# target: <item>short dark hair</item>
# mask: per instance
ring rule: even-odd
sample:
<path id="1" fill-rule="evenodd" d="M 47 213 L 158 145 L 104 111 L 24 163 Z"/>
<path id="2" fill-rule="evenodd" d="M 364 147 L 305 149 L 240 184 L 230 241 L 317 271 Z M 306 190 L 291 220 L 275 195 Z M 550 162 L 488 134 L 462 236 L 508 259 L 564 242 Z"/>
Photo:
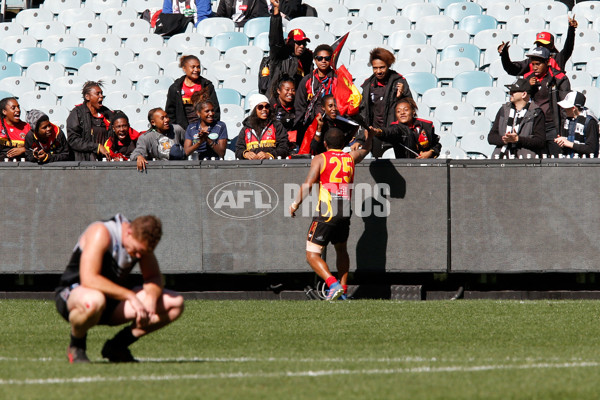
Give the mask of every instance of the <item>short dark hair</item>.
<path id="1" fill-rule="evenodd" d="M 381 60 L 386 64 L 388 68 L 395 63 L 395 56 L 388 50 L 384 48 L 378 47 L 371 50 L 369 62 L 371 65 L 374 60 Z"/>
<path id="2" fill-rule="evenodd" d="M 194 103 L 194 111 L 197 113 L 201 111 L 204 107 L 208 105 L 213 105 L 211 106 L 215 107 L 214 102 L 209 99 L 202 99 Z"/>
<path id="3" fill-rule="evenodd" d="M 331 55 L 333 55 L 334 50 L 333 49 L 330 45 L 324 44 L 319 44 L 315 49 L 313 53 L 313 57 L 316 57 L 318 53 L 322 51 L 326 51 Z"/>
<path id="4" fill-rule="evenodd" d="M 398 105 L 402 103 L 406 103 L 406 104 L 410 105 L 414 112 L 416 117 L 416 115 L 418 110 L 418 107 L 414 99 L 410 97 L 406 97 L 397 101 L 394 106 L 394 111 Z"/>
<path id="5" fill-rule="evenodd" d="M 335 102 L 335 96 L 332 94 L 328 94 L 324 96 L 323 96 L 321 100 L 321 103 L 324 105 L 329 99 L 333 99 Z"/>
<path id="6" fill-rule="evenodd" d="M 129 119 L 127 115 L 123 112 L 119 110 L 115 111 L 111 119 L 111 125 L 114 125 L 115 121 L 116 121 L 119 119 L 125 119 L 129 124 Z"/>
<path id="7" fill-rule="evenodd" d="M 325 134 L 325 138 L 324 140 L 327 144 L 329 149 L 342 149 L 344 146 L 344 132 L 337 128 L 330 128 Z"/>
<path id="8" fill-rule="evenodd" d="M 149 122 L 151 123 L 153 116 L 158 110 L 162 110 L 162 108 L 160 107 L 155 107 L 148 111 L 148 115 L 147 117 Z"/>
<path id="9" fill-rule="evenodd" d="M 161 239 L 162 235 L 162 224 L 159 218 L 158 218 L 153 215 L 139 216 L 131 222 L 131 227 L 133 235 L 135 238 L 146 243 L 150 249 L 154 250 Z"/>

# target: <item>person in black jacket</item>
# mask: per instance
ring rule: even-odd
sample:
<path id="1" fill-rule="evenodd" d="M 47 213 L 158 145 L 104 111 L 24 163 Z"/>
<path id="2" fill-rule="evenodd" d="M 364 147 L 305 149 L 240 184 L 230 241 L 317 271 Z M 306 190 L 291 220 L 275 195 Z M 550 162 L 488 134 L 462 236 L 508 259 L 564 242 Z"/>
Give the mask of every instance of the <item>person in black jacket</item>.
<path id="1" fill-rule="evenodd" d="M 540 155 L 544 149 L 546 137 L 544 127 L 544 113 L 538 105 L 531 101 L 530 93 L 532 89 L 527 79 L 518 79 L 514 84 L 506 85 L 510 93 L 510 101 L 506 103 L 499 109 L 491 129 L 488 135 L 488 143 L 497 147 L 492 154 L 492 158 L 509 158 L 510 156 L 521 157 Z"/>
<path id="2" fill-rule="evenodd" d="M 586 97 L 580 92 L 572 91 L 561 101 L 557 104 L 566 112 L 566 118 L 559 137 L 554 140 L 562 150 L 563 154 L 572 158 L 575 154 L 591 156 L 589 155 L 598 156 L 598 147 L 599 143 L 598 138 L 598 119 L 585 107 Z"/>
<path id="3" fill-rule="evenodd" d="M 573 15 L 573 18 L 568 16 L 569 26 L 563 49 L 559 52 L 555 46 L 554 40 L 554 36 L 548 32 L 539 32 L 536 36 L 535 47 L 543 47 L 548 49 L 551 55 L 549 60 L 549 64 L 553 69 L 564 71 L 566 63 L 571 56 L 573 51 L 575 38 L 575 30 L 579 26 Z M 498 48 L 498 52 L 500 53 L 503 67 L 506 72 L 510 75 L 517 76 L 521 76 L 531 71 L 530 58 L 516 62 L 511 61 L 508 51 L 510 45 L 506 42 L 502 42 Z"/>
<path id="4" fill-rule="evenodd" d="M 104 97 L 102 89 L 102 82 L 88 81 L 83 86 L 82 92 L 84 103 L 75 107 L 70 113 L 66 121 L 67 131 L 67 137 L 69 145 L 74 154 L 75 161 L 95 161 L 100 160 L 105 157 L 110 161 L 110 152 L 103 146 L 109 136 L 109 127 L 114 113 L 102 104 Z"/>
<path id="5" fill-rule="evenodd" d="M 28 122 L 31 127 L 25 138 L 25 153 L 27 161 L 42 164 L 59 161 L 68 161 L 70 157 L 69 147 L 65 135 L 59 127 L 51 123 L 48 116 L 44 113 L 38 110 L 32 109 L 26 113 Z"/>
<path id="6" fill-rule="evenodd" d="M 271 106 L 266 96 L 259 94 L 255 94 L 250 97 L 251 113 L 243 122 L 243 126 L 237 139 L 236 148 L 236 157 L 240 159 L 256 160 L 271 159 L 279 157 L 286 158 L 289 154 L 289 143 L 287 138 L 287 134 L 283 126 L 279 122 L 275 120 L 271 112 Z"/>
<path id="7" fill-rule="evenodd" d="M 339 128 L 344 134 L 344 148 L 350 144 L 354 139 L 359 127 L 359 125 L 344 118 L 339 117 L 336 102 L 334 96 L 330 94 L 323 97 L 323 115 L 319 114 L 316 117 L 317 121 L 317 130 L 310 144 L 311 155 L 317 155 L 326 151 L 323 138 L 327 131 L 332 128 Z"/>
<path id="8" fill-rule="evenodd" d="M 185 55 L 180 58 L 180 65 L 185 75 L 175 81 L 170 87 L 168 91 L 165 109 L 171 121 L 185 129 L 191 122 L 196 122 L 199 118 L 194 109 L 194 105 L 192 101 L 193 94 L 200 91 L 206 91 L 206 96 L 214 104 L 215 110 L 215 119 L 220 121 L 220 109 L 219 104 L 213 84 L 208 80 L 200 76 L 201 67 L 198 57 L 191 55 Z"/>
<path id="9" fill-rule="evenodd" d="M 309 40 L 301 29 L 294 29 L 290 31 L 285 42 L 283 35 L 283 24 L 279 0 L 270 0 L 273 7 L 273 13 L 270 19 L 269 44 L 270 49 L 268 66 L 262 69 L 260 72 L 261 77 L 269 76 L 268 85 L 258 88 L 260 92 L 270 97 L 274 97 L 275 89 L 282 75 L 287 75 L 293 78 L 296 88 L 304 76 L 310 74 L 313 69 L 313 64 L 312 60 L 313 54 L 307 47 Z"/>
<path id="10" fill-rule="evenodd" d="M 275 97 L 271 101 L 272 109 L 272 113 L 275 119 L 281 123 L 286 130 L 290 144 L 290 149 L 293 153 L 297 146 L 297 136 L 298 132 L 295 123 L 295 111 L 294 107 L 295 91 L 295 84 L 292 78 L 285 74 L 280 80 L 277 86 L 277 92 Z"/>
<path id="11" fill-rule="evenodd" d="M 362 99 L 359 108 L 360 115 L 367 125 L 376 128 L 384 128 L 388 126 L 396 119 L 394 106 L 398 100 L 405 98 L 413 98 L 407 81 L 401 74 L 391 69 L 395 61 L 394 55 L 389 51 L 383 48 L 374 48 L 370 53 L 370 63 L 374 72 L 370 77 L 366 79 L 362 85 Z M 392 145 L 382 142 L 380 137 L 375 136 L 373 139 L 372 152 L 374 157 L 380 157 Z M 355 146 L 360 145 L 362 136 L 360 136 L 359 141 Z"/>

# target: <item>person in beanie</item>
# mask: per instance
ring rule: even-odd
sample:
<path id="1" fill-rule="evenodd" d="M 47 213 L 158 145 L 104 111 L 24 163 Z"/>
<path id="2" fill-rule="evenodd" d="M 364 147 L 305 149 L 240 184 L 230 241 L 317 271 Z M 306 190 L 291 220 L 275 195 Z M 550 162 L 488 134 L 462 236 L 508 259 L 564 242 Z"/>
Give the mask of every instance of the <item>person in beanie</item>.
<path id="1" fill-rule="evenodd" d="M 70 363 L 90 363 L 87 354 L 87 332 L 96 325 L 128 325 L 102 346 L 101 355 L 111 362 L 136 362 L 128 347 L 144 336 L 161 328 L 176 320 L 183 313 L 184 305 L 182 295 L 164 288 L 162 275 L 154 251 L 162 236 L 162 225 L 159 219 L 151 215 L 142 216 L 130 221 L 121 214 L 117 214 L 108 220 L 94 222 L 88 226 L 79 238 L 55 293 L 56 310 L 70 324 L 70 340 L 67 350 L 67 357 Z M 131 270 L 139 263 L 144 286 L 136 287 L 129 286 L 127 280 Z"/>
<path id="2" fill-rule="evenodd" d="M 555 36 L 548 32 L 538 32 L 533 46 L 546 48 L 550 51 L 549 65 L 557 70 L 564 71 L 567 61 L 571 57 L 574 47 L 575 35 L 575 31 L 578 26 L 575 16 L 568 18 L 569 26 L 563 49 L 559 52 L 555 45 Z M 510 45 L 506 42 L 502 42 L 498 48 L 501 58 L 504 70 L 509 74 L 515 76 L 522 76 L 531 70 L 529 59 L 515 62 L 511 61 L 508 51 Z"/>
<path id="3" fill-rule="evenodd" d="M 271 0 L 272 10 L 272 14 L 270 18 L 269 47 L 270 50 L 267 64 L 261 64 L 261 68 L 259 72 L 259 92 L 273 98 L 280 79 L 283 75 L 287 75 L 293 79 L 296 89 L 304 76 L 309 75 L 313 69 L 313 62 L 312 64 L 313 52 L 306 47 L 310 40 L 301 29 L 291 29 L 285 41 L 283 34 L 283 22 L 280 10 L 280 0 Z"/>
<path id="4" fill-rule="evenodd" d="M 545 117 L 540 107 L 532 101 L 530 96 L 531 86 L 526 79 L 518 79 L 514 84 L 506 85 L 510 94 L 510 101 L 503 105 L 498 112 L 488 136 L 488 143 L 496 146 L 491 158 L 507 158 L 511 156 L 527 158 L 532 158 L 536 155 L 540 155 L 544 149 L 546 137 L 544 128 L 545 122 Z"/>
<path id="5" fill-rule="evenodd" d="M 561 101 L 557 103 L 565 112 L 567 118 L 565 119 L 560 136 L 554 140 L 562 150 L 562 154 L 572 157 L 576 154 L 589 156 L 591 155 L 598 156 L 598 121 L 596 117 L 591 114 L 585 106 L 586 98 L 582 93 L 576 91 L 572 91 Z"/>
<path id="6" fill-rule="evenodd" d="M 280 122 L 276 120 L 271 112 L 271 106 L 267 97 L 260 94 L 255 94 L 250 97 L 249 102 L 251 113 L 243 122 L 242 128 L 237 139 L 236 148 L 236 157 L 240 159 L 256 160 L 271 159 L 279 157 L 284 158 L 289 155 L 289 143 L 286 130 Z"/>
<path id="7" fill-rule="evenodd" d="M 66 161 L 70 160 L 70 156 L 69 147 L 65 136 L 62 130 L 57 126 L 51 123 L 48 116 L 41 111 L 33 109 L 26 113 L 26 118 L 31 128 L 25 137 L 25 155 L 27 161 L 42 164 L 59 161 Z"/>

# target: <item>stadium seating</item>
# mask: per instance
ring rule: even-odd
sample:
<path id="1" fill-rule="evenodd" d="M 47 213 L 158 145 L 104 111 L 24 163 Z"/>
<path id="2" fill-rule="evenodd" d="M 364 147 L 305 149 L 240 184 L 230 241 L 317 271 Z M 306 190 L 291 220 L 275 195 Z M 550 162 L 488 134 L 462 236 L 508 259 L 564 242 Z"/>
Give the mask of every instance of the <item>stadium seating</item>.
<path id="1" fill-rule="evenodd" d="M 270 24 L 270 17 L 261 17 L 259 18 L 254 18 L 246 22 L 243 28 L 243 32 L 248 38 L 253 39 L 261 33 L 265 32 L 269 32 Z M 300 18 L 295 18 L 292 22 Z M 323 25 L 321 29 L 324 29 L 324 22 Z"/>
<path id="2" fill-rule="evenodd" d="M 112 76 L 101 76 L 100 80 L 104 81 L 103 82 L 103 89 L 105 93 L 121 91 L 122 92 L 127 92 L 133 89 L 133 82 L 127 77 L 122 75 Z M 163 99 L 163 106 L 165 101 Z M 142 82 L 144 79 L 142 77 Z"/>
<path id="3" fill-rule="evenodd" d="M 138 57 L 138 61 L 147 62 L 153 62 L 157 64 L 161 67 L 167 65 L 172 62 L 177 61 L 177 52 L 172 49 L 164 47 L 141 47 L 142 49 Z"/>
<path id="4" fill-rule="evenodd" d="M 71 26 L 70 30 L 70 34 L 79 38 L 80 39 L 84 39 L 92 35 L 98 34 L 100 35 L 108 33 L 108 26 L 106 22 L 99 20 L 91 20 L 89 21 L 83 21 L 77 22 Z"/>
<path id="5" fill-rule="evenodd" d="M 0 38 L 2 38 L 8 36 L 15 36 L 22 35 L 24 32 L 24 27 L 20 24 L 16 22 L 12 21 L 10 22 L 1 22 L 0 25 Z"/>
<path id="6" fill-rule="evenodd" d="M 22 74 L 22 67 L 18 64 L 14 62 L 5 61 L 1 61 L 3 62 L 0 62 L 0 80 L 9 77 L 20 77 Z"/>
<path id="7" fill-rule="evenodd" d="M 488 29 L 480 31 L 474 35 L 473 44 L 478 47 L 482 50 L 491 49 L 496 49 L 502 42 L 506 42 L 510 43 L 512 40 L 512 33 L 505 30 L 499 29 Z"/>
<path id="8" fill-rule="evenodd" d="M 438 79 L 434 74 L 427 72 L 414 72 L 408 73 L 403 75 L 409 84 L 410 89 L 414 91 L 420 95 L 422 95 L 430 89 L 436 88 L 438 84 Z M 431 106 L 430 103 L 426 105 Z"/>
<path id="9" fill-rule="evenodd" d="M 62 76 L 64 77 L 55 78 L 51 84 L 52 91 L 58 96 L 62 97 L 70 93 L 75 91 L 79 91 L 80 97 L 81 100 L 81 92 L 85 79 L 79 76 Z"/>
<path id="10" fill-rule="evenodd" d="M 52 106 L 57 104 L 57 96 L 49 90 L 37 90 L 23 93 L 19 98 L 19 102 L 21 107 L 25 110 L 39 109 L 40 108 L 48 105 Z"/>
<path id="11" fill-rule="evenodd" d="M 462 117 L 458 117 L 452 122 L 452 126 L 451 130 L 453 135 L 459 138 L 463 137 L 466 133 L 473 132 L 478 132 L 487 134 L 492 126 L 492 122 L 484 116 L 464 116 Z"/>
<path id="12" fill-rule="evenodd" d="M 41 43 L 41 47 L 47 50 L 53 55 L 61 49 L 68 47 L 79 47 L 79 40 L 77 37 L 66 34 L 64 35 L 51 35 L 43 39 Z"/>
<path id="13" fill-rule="evenodd" d="M 239 94 L 245 95 L 253 90 L 258 87 L 258 78 L 257 74 L 243 74 L 239 75 L 231 75 L 227 77 L 223 80 L 223 88 L 228 88 L 236 90 L 241 93 Z"/>
<path id="14" fill-rule="evenodd" d="M 242 98 L 241 94 L 237 90 L 226 88 L 216 88 L 215 91 L 220 105 L 221 104 L 233 104 L 240 105 Z"/>
<path id="15" fill-rule="evenodd" d="M 545 20 L 541 17 L 537 15 L 515 15 L 509 19 L 506 23 L 506 29 L 516 35 L 518 35 L 522 32 L 529 30 L 536 30 L 540 31 L 544 30 L 545 26 Z"/>
<path id="16" fill-rule="evenodd" d="M 368 21 L 361 17 L 356 17 L 348 16 L 334 19 L 331 23 L 329 27 L 329 32 L 330 32 L 338 37 L 343 35 L 352 30 L 367 30 L 368 25 Z"/>
<path id="17" fill-rule="evenodd" d="M 63 12 L 70 9 L 77 9 L 81 7 L 81 0 L 45 0 L 43 4 L 43 8 L 53 14 L 57 14 L 59 15 Z"/>
<path id="18" fill-rule="evenodd" d="M 600 17 L 600 1 L 585 1 L 583 2 L 578 2 L 573 6 L 572 13 L 577 16 L 581 15 L 587 17 L 588 19 L 593 20 Z"/>
<path id="19" fill-rule="evenodd" d="M 167 42 L 167 46 L 174 49 L 180 54 L 185 53 L 189 47 L 198 47 L 206 45 L 206 37 L 198 33 L 181 33 L 172 36 Z"/>
<path id="20" fill-rule="evenodd" d="M 220 82 L 232 75 L 242 75 L 246 74 L 247 66 L 243 61 L 235 60 L 221 60 L 207 66 L 207 71 L 216 77 Z"/>
<path id="21" fill-rule="evenodd" d="M 244 33 L 240 32 L 224 32 L 213 36 L 211 40 L 211 46 L 217 48 L 223 53 L 230 49 L 234 47 L 241 46 L 247 46 L 249 43 L 249 39 Z"/>
<path id="22" fill-rule="evenodd" d="M 162 0 L 127 0 L 125 5 L 129 8 L 133 8 L 137 13 L 141 13 L 147 9 L 158 9 L 162 8 L 163 2 Z"/>
<path id="23" fill-rule="evenodd" d="M 100 13 L 100 19 L 108 24 L 111 28 L 114 24 L 119 23 L 124 20 L 129 20 L 136 19 L 138 13 L 133 8 L 123 7 L 116 8 L 111 8 L 103 9 Z"/>
<path id="24" fill-rule="evenodd" d="M 89 36 L 85 38 L 83 44 L 85 48 L 89 49 L 92 53 L 97 54 L 101 53 L 102 51 L 106 52 L 111 51 L 118 51 L 121 45 L 121 39 L 117 36 L 110 33 L 103 34 L 94 34 Z"/>
<path id="25" fill-rule="evenodd" d="M 477 132 L 467 133 L 462 137 L 460 144 L 460 148 L 467 153 L 478 153 L 483 155 L 487 158 L 490 158 L 495 148 L 495 146 L 489 144 L 487 140 L 487 133 Z"/>
<path id="26" fill-rule="evenodd" d="M 427 36 L 431 36 L 440 31 L 446 30 L 450 30 L 454 28 L 455 21 L 448 16 L 444 15 L 428 15 L 420 18 L 416 23 L 415 28 L 420 31 L 424 32 Z"/>
<path id="27" fill-rule="evenodd" d="M 483 87 L 491 87 L 493 83 L 493 78 L 487 72 L 481 71 L 468 71 L 457 74 L 453 79 L 452 86 L 458 89 L 463 93 L 467 93 L 473 89 Z"/>
<path id="28" fill-rule="evenodd" d="M 28 92 L 36 90 L 36 84 L 34 80 L 29 77 L 17 76 L 9 76 L 11 77 L 6 77 L 0 80 L 0 90 L 6 91 L 14 94 L 19 97 L 19 95 Z"/>
<path id="29" fill-rule="evenodd" d="M 433 67 L 427 59 L 423 57 L 415 57 L 415 58 L 408 60 L 407 59 L 397 60 L 393 67 L 396 70 L 404 75 L 409 73 L 416 72 L 421 72 L 432 73 Z"/>
<path id="30" fill-rule="evenodd" d="M 124 65 L 121 69 L 121 75 L 126 76 L 134 82 L 140 81 L 143 78 L 151 76 L 155 76 L 159 75 L 160 71 L 159 65 L 154 62 L 148 61 L 139 60 L 135 61 L 135 60 Z"/>
<path id="31" fill-rule="evenodd" d="M 33 63 L 38 62 L 50 61 L 50 53 L 45 49 L 37 47 L 26 47 L 18 50 L 13 53 L 12 57 L 12 61 L 20 65 L 21 67 L 26 68 Z"/>
<path id="32" fill-rule="evenodd" d="M 67 27 L 71 27 L 77 23 L 89 21 L 93 21 L 96 17 L 95 13 L 92 9 L 88 8 L 71 8 L 57 12 L 57 20 L 62 23 Z"/>
<path id="33" fill-rule="evenodd" d="M 198 33 L 202 35 L 207 38 L 211 38 L 216 35 L 222 33 L 231 32 L 235 32 L 235 27 L 234 23 L 231 19 L 227 18 L 214 17 L 205 19 L 199 22 L 196 28 Z"/>
<path id="34" fill-rule="evenodd" d="M 123 39 L 126 39 L 133 35 L 150 33 L 151 29 L 150 25 L 147 21 L 140 19 L 134 19 L 132 20 L 123 20 L 118 23 L 112 27 L 112 33 Z"/>
<path id="35" fill-rule="evenodd" d="M 294 29 L 300 29 L 305 32 L 310 31 L 325 31 L 325 24 L 324 20 L 318 17 L 298 17 L 288 22 L 288 23 L 285 29 L 288 33 Z M 253 19 L 247 23 L 244 27 L 244 31 L 246 31 L 246 27 L 249 23 L 258 19 Z M 269 25 L 267 24 L 265 32 L 269 32 Z M 267 22 L 270 19 L 266 18 Z M 258 35 L 254 35 L 254 37 Z"/>
<path id="36" fill-rule="evenodd" d="M 319 17 L 325 21 L 332 21 L 338 18 L 342 18 L 348 16 L 349 12 L 347 8 L 343 5 L 338 4 L 332 5 L 323 5 L 319 4 L 314 6 L 317 11 Z"/>
<path id="37" fill-rule="evenodd" d="M 376 29 L 382 34 L 387 37 L 397 31 L 406 30 L 411 29 L 412 22 L 407 18 L 403 16 L 397 15 L 381 17 L 377 22 Z"/>
<path id="38" fill-rule="evenodd" d="M 510 1 L 494 1 L 489 4 L 486 10 L 487 14 L 493 16 L 497 21 L 502 22 L 507 22 L 511 18 L 515 16 L 521 16 L 525 14 L 525 7 L 518 2 Z"/>
<path id="39" fill-rule="evenodd" d="M 147 33 L 143 34 L 138 34 L 129 36 L 125 41 L 125 47 L 133 50 L 135 54 L 141 54 L 146 50 L 150 48 L 160 48 L 164 47 L 164 41 L 162 37 L 158 35 L 151 33 Z"/>
<path id="40" fill-rule="evenodd" d="M 407 17 L 411 22 L 415 23 L 420 19 L 425 16 L 432 15 L 439 15 L 440 11 L 439 7 L 433 3 L 416 3 L 407 5 L 401 10 L 401 15 Z"/>
<path id="41" fill-rule="evenodd" d="M 458 26 L 460 30 L 464 30 L 468 32 L 472 35 L 476 35 L 478 32 L 489 29 L 496 29 L 498 24 L 497 20 L 493 17 L 488 15 L 471 15 L 465 17 L 460 21 Z"/>
<path id="42" fill-rule="evenodd" d="M 133 61 L 135 56 L 134 52 L 130 49 L 126 48 L 119 48 L 115 50 L 114 48 L 105 48 L 98 51 L 96 58 L 97 61 L 107 61 L 112 63 L 116 65 L 120 69 L 126 64 Z"/>
<path id="43" fill-rule="evenodd" d="M 106 106 L 112 109 L 122 109 L 128 106 L 138 106 L 143 103 L 144 98 L 142 94 L 134 90 L 128 91 L 115 91 L 105 94 L 105 98 L 103 102 Z"/>
<path id="44" fill-rule="evenodd" d="M 435 108 L 445 103 L 456 103 L 461 102 L 462 98 L 462 94 L 458 89 L 450 87 L 436 87 L 426 90 L 423 94 L 421 100 L 422 102 L 431 108 Z"/>
<path id="45" fill-rule="evenodd" d="M 36 62 L 32 64 L 27 67 L 26 76 L 34 79 L 39 86 L 42 83 L 47 86 L 51 85 L 54 80 L 64 76 L 66 72 L 64 67 L 60 64 L 56 62 L 50 61 L 43 61 L 41 62 Z"/>
<path id="46" fill-rule="evenodd" d="M 156 76 L 150 76 L 144 77 L 137 82 L 136 88 L 138 92 L 145 96 L 149 96 L 155 91 L 167 91 L 174 81 L 174 79 L 163 75 L 158 75 Z"/>
<path id="47" fill-rule="evenodd" d="M 18 50 L 22 48 L 29 47 L 37 47 L 37 40 L 33 36 L 23 35 L 14 35 L 2 38 L 2 48 L 7 54 L 11 55 Z"/>
<path id="48" fill-rule="evenodd" d="M 476 87 L 469 90 L 466 96 L 466 101 L 471 104 L 476 105 L 476 108 L 486 108 L 486 105 L 491 103 L 498 102 L 503 102 L 507 99 L 506 92 L 505 88 L 501 87 Z"/>
<path id="49" fill-rule="evenodd" d="M 92 52 L 88 49 L 81 47 L 74 47 L 72 48 L 64 48 L 58 51 L 55 55 L 55 61 L 60 63 L 67 69 L 77 69 L 84 64 L 92 61 Z"/>
<path id="50" fill-rule="evenodd" d="M 117 71 L 117 67 L 113 63 L 106 61 L 97 61 L 84 64 L 78 69 L 77 75 L 84 78 L 86 80 L 96 80 L 99 76 L 103 76 L 107 75 L 109 76 L 116 75 Z"/>
<path id="51" fill-rule="evenodd" d="M 54 13 L 44 8 L 37 9 L 33 8 L 20 11 L 15 17 L 14 21 L 26 28 L 28 28 L 34 24 L 38 23 L 47 22 L 52 22 L 54 19 Z"/>
<path id="52" fill-rule="evenodd" d="M 368 4 L 360 9 L 360 16 L 364 18 L 370 23 L 379 26 L 382 18 L 391 17 L 395 17 L 397 12 L 396 6 L 390 3 L 380 3 L 378 4 Z"/>
<path id="53" fill-rule="evenodd" d="M 468 43 L 470 40 L 470 36 L 468 32 L 457 29 L 451 29 L 449 30 L 441 30 L 433 34 L 430 40 L 431 45 L 439 49 L 443 49 L 451 45 L 454 45 L 462 43 Z"/>
<path id="54" fill-rule="evenodd" d="M 479 4 L 470 2 L 456 2 L 451 4 L 446 7 L 444 14 L 450 17 L 456 22 L 460 22 L 464 17 L 469 16 L 479 15 L 483 14 L 483 9 Z"/>
<path id="55" fill-rule="evenodd" d="M 476 65 L 474 63 L 471 59 L 464 57 L 458 57 L 454 58 L 449 58 L 442 60 L 438 61 L 435 68 L 436 74 L 439 80 L 450 80 L 459 74 L 464 72 L 469 71 L 475 72 Z"/>

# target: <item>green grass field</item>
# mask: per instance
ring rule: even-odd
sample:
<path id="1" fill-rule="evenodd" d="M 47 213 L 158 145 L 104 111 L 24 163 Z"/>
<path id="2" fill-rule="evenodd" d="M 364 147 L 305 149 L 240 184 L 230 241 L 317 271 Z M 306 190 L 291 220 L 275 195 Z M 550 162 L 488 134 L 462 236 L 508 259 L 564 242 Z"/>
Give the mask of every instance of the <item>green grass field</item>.
<path id="1" fill-rule="evenodd" d="M 109 364 L 100 359 L 100 346 L 119 328 L 97 327 L 88 334 L 88 355 L 94 362 L 88 365 L 69 365 L 64 352 L 68 343 L 68 326 L 55 311 L 53 303 L 41 301 L 0 301 L 0 399 L 7 399 L 322 399 L 330 398 L 351 399 L 596 399 L 600 397 L 600 345 L 600 302 L 594 301 L 448 301 L 426 302 L 360 301 L 330 303 L 314 301 L 188 301 L 183 317 L 171 326 L 144 338 L 132 346 L 132 353 L 142 361 L 138 364 Z"/>

